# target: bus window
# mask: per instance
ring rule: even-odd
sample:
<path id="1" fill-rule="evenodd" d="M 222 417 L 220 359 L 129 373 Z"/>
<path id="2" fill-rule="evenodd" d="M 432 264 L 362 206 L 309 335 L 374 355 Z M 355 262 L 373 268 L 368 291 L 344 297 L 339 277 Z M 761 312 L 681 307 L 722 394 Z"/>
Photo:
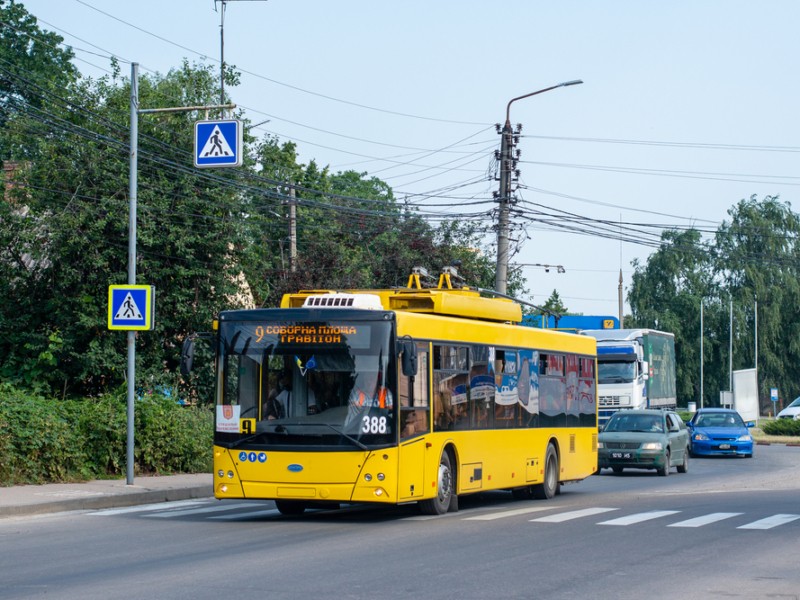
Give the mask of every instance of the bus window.
<path id="1" fill-rule="evenodd" d="M 418 367 L 416 376 L 409 377 L 402 374 L 402 370 L 398 364 L 398 390 L 400 409 L 401 439 L 403 439 L 428 432 L 430 428 L 430 418 L 428 388 L 428 344 L 417 344 L 417 361 Z"/>
<path id="2" fill-rule="evenodd" d="M 481 429 L 493 427 L 493 408 L 496 390 L 494 372 L 494 364 L 490 362 L 490 358 L 495 353 L 487 346 L 477 346 L 472 348 L 472 360 L 470 366 L 469 389 L 469 400 L 472 407 L 472 428 Z"/>

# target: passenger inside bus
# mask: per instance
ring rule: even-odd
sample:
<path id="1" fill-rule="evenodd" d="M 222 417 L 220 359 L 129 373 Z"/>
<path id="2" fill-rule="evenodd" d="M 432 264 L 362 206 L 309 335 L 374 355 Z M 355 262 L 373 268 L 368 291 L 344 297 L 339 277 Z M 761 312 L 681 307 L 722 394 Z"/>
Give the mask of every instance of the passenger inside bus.
<path id="1" fill-rule="evenodd" d="M 291 399 L 292 387 L 290 374 L 287 371 L 280 374 L 278 388 L 274 390 L 268 399 L 266 405 L 266 418 L 270 420 L 284 418 L 287 413 L 287 408 Z"/>

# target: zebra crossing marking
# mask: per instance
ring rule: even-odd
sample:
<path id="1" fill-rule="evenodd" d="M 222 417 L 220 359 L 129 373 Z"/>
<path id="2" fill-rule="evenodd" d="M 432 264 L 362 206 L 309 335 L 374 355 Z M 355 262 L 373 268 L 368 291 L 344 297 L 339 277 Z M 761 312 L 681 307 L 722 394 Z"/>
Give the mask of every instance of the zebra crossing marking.
<path id="1" fill-rule="evenodd" d="M 530 522 L 536 522 L 559 523 L 570 520 L 617 510 L 620 510 L 617 508 L 604 508 L 597 507 L 593 508 L 590 508 L 566 512 L 530 520 Z"/>
<path id="2" fill-rule="evenodd" d="M 663 511 L 650 511 L 642 513 L 638 513 L 624 517 L 598 523 L 598 525 L 602 525 L 625 526 L 639 523 L 679 513 L 680 511 L 661 510 Z"/>
<path id="3" fill-rule="evenodd" d="M 694 528 L 720 521 L 744 514 L 736 512 L 732 513 L 721 512 L 719 513 L 712 513 L 698 517 L 682 521 L 668 525 L 668 527 L 677 527 Z"/>
<path id="4" fill-rule="evenodd" d="M 800 519 L 800 515 L 790 514 L 778 514 L 744 525 L 737 527 L 737 529 L 764 530 L 769 529 L 789 523 L 795 520 Z"/>

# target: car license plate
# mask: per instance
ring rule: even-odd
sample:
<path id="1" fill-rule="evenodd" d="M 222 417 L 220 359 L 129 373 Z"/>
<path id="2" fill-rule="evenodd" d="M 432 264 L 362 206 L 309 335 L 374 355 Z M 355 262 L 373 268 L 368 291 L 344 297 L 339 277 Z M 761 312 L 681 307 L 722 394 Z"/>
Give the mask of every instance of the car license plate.
<path id="1" fill-rule="evenodd" d="M 612 452 L 611 454 L 611 458 L 616 459 L 628 459 L 632 458 L 632 456 L 630 452 Z"/>
<path id="2" fill-rule="evenodd" d="M 730 444 L 720 444 L 719 447 L 719 449 L 724 450 L 730 449 Z"/>

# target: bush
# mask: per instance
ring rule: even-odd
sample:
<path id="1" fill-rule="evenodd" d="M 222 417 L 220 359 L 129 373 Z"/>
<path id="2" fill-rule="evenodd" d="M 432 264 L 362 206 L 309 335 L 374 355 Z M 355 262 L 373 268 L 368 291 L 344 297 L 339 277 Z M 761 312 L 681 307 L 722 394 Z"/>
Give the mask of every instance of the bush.
<path id="1" fill-rule="evenodd" d="M 761 426 L 762 431 L 766 434 L 778 436 L 800 436 L 800 420 L 788 419 L 776 419 L 778 420 L 764 422 Z"/>
<path id="2" fill-rule="evenodd" d="M 0 457 L 0 484 L 7 485 L 69 480 L 81 473 L 85 458 L 79 432 L 73 427 L 60 409 L 58 401 L 45 399 L 34 395 L 28 395 L 12 388 L 2 387 L 0 391 Z"/>
<path id="3" fill-rule="evenodd" d="M 124 391 L 93 398 L 59 401 L 1 386 L 0 394 L 0 485 L 11 485 L 84 480 L 93 478 L 122 476 L 126 470 L 127 434 L 127 399 Z M 140 474 L 163 474 L 179 472 L 209 472 L 212 467 L 213 415 L 207 408 L 183 407 L 171 399 L 155 394 L 135 401 L 134 471 Z"/>

